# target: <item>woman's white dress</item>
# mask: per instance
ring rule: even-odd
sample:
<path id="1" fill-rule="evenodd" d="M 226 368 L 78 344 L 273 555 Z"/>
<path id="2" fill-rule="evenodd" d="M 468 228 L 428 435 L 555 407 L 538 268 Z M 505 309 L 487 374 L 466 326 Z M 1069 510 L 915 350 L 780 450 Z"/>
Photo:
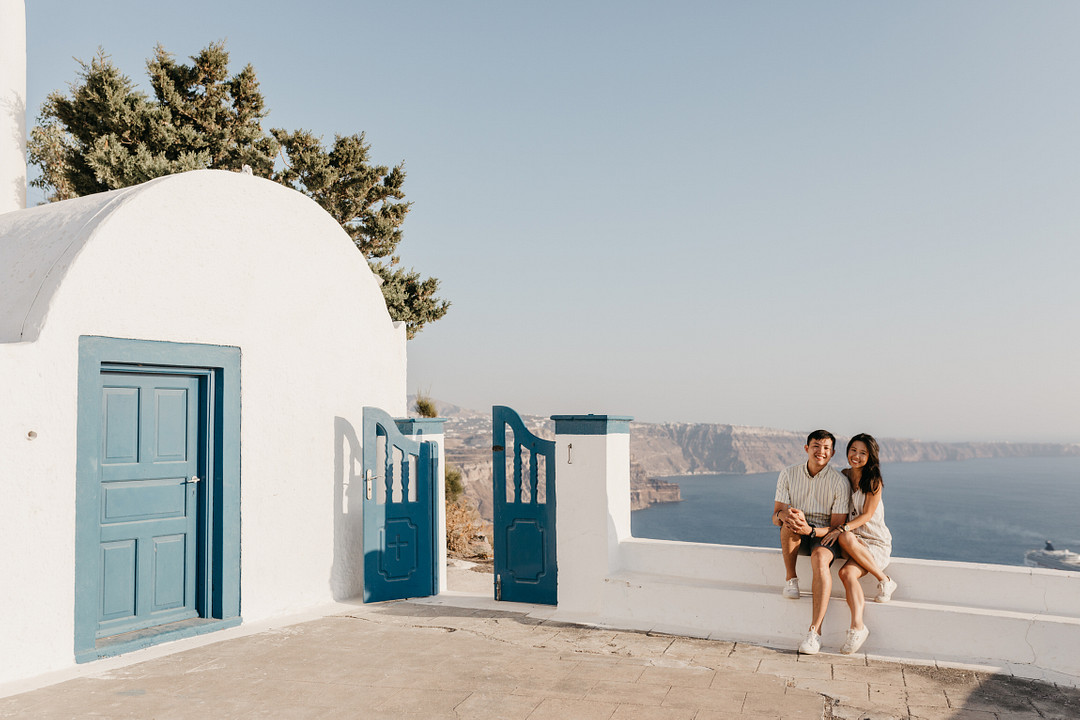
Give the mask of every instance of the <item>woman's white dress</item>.
<path id="1" fill-rule="evenodd" d="M 890 562 L 892 537 L 884 521 L 884 502 L 882 497 L 869 521 L 852 531 L 867 547 L 880 570 L 884 570 Z M 867 496 L 860 490 L 856 489 L 852 496 L 852 509 L 850 515 L 851 520 L 861 514 Z"/>

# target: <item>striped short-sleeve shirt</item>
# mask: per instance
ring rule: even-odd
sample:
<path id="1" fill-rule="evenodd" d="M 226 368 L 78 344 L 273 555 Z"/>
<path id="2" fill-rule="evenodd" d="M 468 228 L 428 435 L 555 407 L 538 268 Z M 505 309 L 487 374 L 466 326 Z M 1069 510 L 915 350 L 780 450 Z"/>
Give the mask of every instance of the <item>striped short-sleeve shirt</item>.
<path id="1" fill-rule="evenodd" d="M 829 526 L 831 514 L 849 514 L 851 502 L 851 489 L 848 480 L 839 472 L 828 465 L 811 478 L 805 462 L 788 467 L 780 472 L 777 485 L 775 500 L 802 511 L 810 523 L 816 526 Z"/>

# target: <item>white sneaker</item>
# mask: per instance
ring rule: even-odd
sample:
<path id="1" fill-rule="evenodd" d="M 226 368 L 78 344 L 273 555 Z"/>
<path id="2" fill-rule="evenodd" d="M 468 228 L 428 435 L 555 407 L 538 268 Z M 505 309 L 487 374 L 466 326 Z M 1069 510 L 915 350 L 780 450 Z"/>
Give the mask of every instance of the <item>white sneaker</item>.
<path id="1" fill-rule="evenodd" d="M 785 587 L 783 589 L 782 594 L 785 598 L 794 599 L 800 599 L 800 591 L 798 579 L 797 577 L 786 581 Z"/>
<path id="2" fill-rule="evenodd" d="M 897 589 L 897 584 L 891 578 L 887 576 L 886 579 L 878 583 L 878 594 L 875 599 L 876 602 L 881 603 L 886 603 L 890 601 L 893 593 Z"/>
<path id="3" fill-rule="evenodd" d="M 846 640 L 840 651 L 844 654 L 853 654 L 859 650 L 869 635 L 869 630 L 865 626 L 861 629 L 849 629 L 847 632 Z"/>
<path id="4" fill-rule="evenodd" d="M 799 646 L 798 653 L 809 655 L 816 654 L 820 651 L 820 635 L 811 627 L 808 632 L 806 637 Z"/>

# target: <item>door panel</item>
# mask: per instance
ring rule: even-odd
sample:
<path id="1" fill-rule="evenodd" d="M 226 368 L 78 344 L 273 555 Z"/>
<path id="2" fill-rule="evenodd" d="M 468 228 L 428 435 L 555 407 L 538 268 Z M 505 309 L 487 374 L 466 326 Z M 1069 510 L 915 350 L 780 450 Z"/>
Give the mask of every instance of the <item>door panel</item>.
<path id="1" fill-rule="evenodd" d="M 104 582 L 102 620 L 112 620 L 133 617 L 135 613 L 135 540 L 122 540 L 120 541 L 102 543 L 101 554 Z"/>
<path id="2" fill-rule="evenodd" d="M 199 474 L 199 377 L 181 375 L 108 372 L 103 374 L 100 540 L 102 544 L 100 585 L 101 607 L 97 637 L 104 637 L 196 616 L 195 598 L 198 483 L 191 480 Z"/>

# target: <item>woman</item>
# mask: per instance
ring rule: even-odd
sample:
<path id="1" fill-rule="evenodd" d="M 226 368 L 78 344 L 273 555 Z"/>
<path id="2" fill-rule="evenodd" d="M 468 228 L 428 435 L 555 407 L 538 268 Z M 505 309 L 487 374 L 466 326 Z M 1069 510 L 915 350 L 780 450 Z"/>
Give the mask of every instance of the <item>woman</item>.
<path id="1" fill-rule="evenodd" d="M 877 602 L 889 602 L 897 584 L 882 571 L 889 564 L 891 553 L 891 534 L 885 524 L 882 498 L 883 480 L 880 470 L 878 442 L 869 434 L 858 434 L 847 443 L 847 459 L 850 466 L 842 471 L 852 486 L 852 508 L 849 521 L 828 534 L 822 543 L 838 542 L 848 559 L 838 572 L 845 587 L 847 601 L 851 611 L 851 625 L 841 652 L 847 654 L 855 653 L 868 637 L 869 631 L 863 623 L 864 596 L 859 578 L 868 573 L 878 580 Z"/>

